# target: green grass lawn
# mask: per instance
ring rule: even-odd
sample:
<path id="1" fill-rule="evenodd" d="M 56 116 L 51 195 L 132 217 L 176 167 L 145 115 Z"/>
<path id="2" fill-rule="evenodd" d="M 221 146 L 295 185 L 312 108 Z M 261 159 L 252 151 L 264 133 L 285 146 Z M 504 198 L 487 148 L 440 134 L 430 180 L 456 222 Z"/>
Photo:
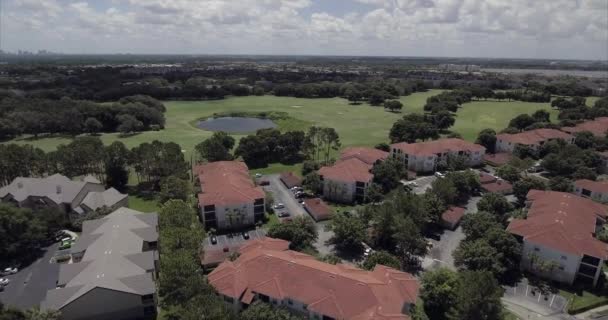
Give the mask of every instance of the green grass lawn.
<path id="1" fill-rule="evenodd" d="M 139 211 L 148 213 L 153 212 L 158 212 L 160 209 L 157 199 L 145 199 L 139 196 L 133 195 L 129 195 L 129 208 Z"/>
<path id="2" fill-rule="evenodd" d="M 568 309 L 569 314 L 575 314 L 579 313 L 601 306 L 608 304 L 608 296 L 598 295 L 594 294 L 588 291 L 582 291 L 581 295 L 568 291 L 560 290 L 560 294 L 565 297 L 569 300 Z"/>
<path id="3" fill-rule="evenodd" d="M 371 146 L 381 142 L 388 142 L 388 133 L 393 123 L 405 113 L 422 112 L 427 98 L 441 92 L 443 90 L 432 90 L 422 93 L 416 93 L 399 99 L 404 105 L 403 113 L 386 112 L 382 107 L 372 107 L 367 104 L 351 105 L 345 100 L 340 98 L 310 99 L 287 97 L 263 96 L 231 97 L 223 100 L 207 101 L 169 101 L 164 103 L 167 107 L 166 118 L 166 129 L 159 131 L 144 132 L 128 137 L 121 137 L 115 133 L 101 135 L 101 139 L 107 144 L 117 140 L 124 142 L 128 147 L 133 147 L 145 142 L 156 140 L 178 142 L 186 152 L 186 157 L 189 159 L 196 144 L 211 136 L 212 132 L 201 130 L 193 126 L 197 119 L 210 116 L 216 113 L 240 111 L 251 112 L 273 111 L 286 112 L 292 119 L 278 121 L 279 128 L 286 130 L 294 129 L 301 130 L 310 125 L 333 127 L 339 134 L 343 147 L 360 145 Z M 551 109 L 549 103 L 503 102 L 491 101 L 476 101 L 465 105 L 458 111 L 455 126 L 450 129 L 461 134 L 468 140 L 474 140 L 478 132 L 485 128 L 492 128 L 498 131 L 506 127 L 510 119 L 521 113 L 532 113 L 539 109 L 549 110 L 555 118 L 557 112 Z M 35 138 L 18 138 L 7 143 L 32 144 L 46 151 L 54 150 L 59 144 L 69 143 L 71 138 L 64 136 Z M 292 166 L 274 166 L 257 171 L 264 173 L 276 173 Z M 592 103 L 595 99 L 589 98 L 587 103 Z M 234 135 L 238 140 L 242 135 Z"/>

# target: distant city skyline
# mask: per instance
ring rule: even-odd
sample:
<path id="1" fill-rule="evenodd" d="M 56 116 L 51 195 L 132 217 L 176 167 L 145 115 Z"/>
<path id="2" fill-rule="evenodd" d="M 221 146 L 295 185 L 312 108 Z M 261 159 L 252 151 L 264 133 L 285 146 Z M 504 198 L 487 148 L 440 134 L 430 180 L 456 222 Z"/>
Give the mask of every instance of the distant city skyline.
<path id="1" fill-rule="evenodd" d="M 86 1 L 58 0 L 5 0 L 1 2 L 0 31 L 0 50 L 14 52 L 20 50 L 36 52 L 40 50 L 70 54 L 171 54 L 312 55 L 500 58 L 608 60 L 608 1 L 603 0 L 378 0 L 130 0 Z"/>

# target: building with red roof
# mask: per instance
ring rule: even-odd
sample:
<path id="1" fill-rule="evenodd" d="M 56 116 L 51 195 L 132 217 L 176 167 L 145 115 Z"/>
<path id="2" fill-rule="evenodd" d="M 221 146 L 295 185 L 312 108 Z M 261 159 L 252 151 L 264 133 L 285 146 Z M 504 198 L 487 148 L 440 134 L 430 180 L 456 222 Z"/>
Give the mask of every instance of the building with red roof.
<path id="1" fill-rule="evenodd" d="M 285 240 L 266 237 L 251 239 L 244 242 L 238 242 L 222 245 L 218 244 L 214 245 L 206 245 L 199 257 L 201 265 L 206 270 L 210 270 L 216 267 L 221 263 L 228 259 L 233 254 L 238 253 L 243 246 L 257 246 L 263 248 L 283 251 L 289 249 L 290 242 Z"/>
<path id="2" fill-rule="evenodd" d="M 522 244 L 522 256 L 521 267 L 526 270 L 552 279 L 556 281 L 572 284 L 576 282 L 590 283 L 595 285 L 602 271 L 603 262 L 608 258 L 608 244 L 594 238 L 598 229 L 603 227 L 608 210 L 605 206 L 591 200 L 568 193 L 551 191 L 531 190 L 527 196 L 527 203 L 528 207 L 526 219 L 513 219 L 506 230 L 512 233 Z M 548 270 L 546 266 L 555 266 Z"/>
<path id="3" fill-rule="evenodd" d="M 533 151 L 537 151 L 545 142 L 558 139 L 562 139 L 570 144 L 574 142 L 574 136 L 565 132 L 554 129 L 541 128 L 541 129 L 530 130 L 514 134 L 506 134 L 508 133 L 499 134 L 495 137 L 497 138 L 495 148 L 495 152 L 507 152 L 511 153 L 515 148 L 518 145 L 530 147 Z"/>
<path id="4" fill-rule="evenodd" d="M 457 138 L 449 138 L 425 142 L 411 143 L 402 142 L 391 145 L 391 156 L 401 160 L 405 165 L 408 170 L 419 172 L 432 172 L 436 171 L 438 165 L 446 164 L 449 156 L 463 156 L 467 157 L 469 166 L 476 166 L 482 164 L 484 153 L 485 155 L 485 147 Z"/>
<path id="5" fill-rule="evenodd" d="M 356 202 L 363 202 L 365 199 L 365 193 L 368 186 L 372 183 L 373 177 L 371 170 L 376 163 L 382 161 L 388 157 L 388 153 L 374 148 L 355 147 L 345 149 L 341 154 L 341 158 L 331 166 L 322 167 L 318 172 L 323 182 L 323 194 L 325 198 L 330 199 L 334 201 L 347 203 Z"/>
<path id="6" fill-rule="evenodd" d="M 461 207 L 451 206 L 441 215 L 441 225 L 446 228 L 452 230 L 456 229 L 461 221 L 465 213 L 466 209 Z"/>
<path id="7" fill-rule="evenodd" d="M 597 137 L 605 137 L 608 132 L 608 117 L 598 117 L 596 119 L 580 123 L 573 127 L 562 127 L 561 130 L 570 134 L 574 134 L 580 132 L 587 131 L 593 133 Z"/>
<path id="8" fill-rule="evenodd" d="M 479 179 L 482 191 L 484 192 L 505 194 L 505 195 L 513 193 L 513 189 L 512 184 L 506 181 L 496 177 L 487 173 L 479 172 Z"/>
<path id="9" fill-rule="evenodd" d="M 287 188 L 289 188 L 298 187 L 302 185 L 302 179 L 298 176 L 296 175 L 292 172 L 282 172 L 280 175 L 280 179 Z"/>
<path id="10" fill-rule="evenodd" d="M 309 198 L 304 200 L 304 207 L 307 212 L 312 216 L 315 221 L 321 221 L 330 219 L 333 213 L 333 211 L 331 207 L 325 203 L 322 199 L 318 198 Z"/>
<path id="11" fill-rule="evenodd" d="M 245 245 L 240 250 L 240 255 L 235 261 L 225 261 L 208 275 L 209 282 L 226 302 L 238 309 L 244 308 L 258 299 L 272 305 L 284 307 L 312 319 L 395 320 L 411 320 L 409 314 L 417 300 L 420 283 L 410 274 L 377 264 L 373 271 L 367 271 L 343 264 L 332 265 L 319 261 L 312 256 L 295 251 L 270 249 L 257 245 Z"/>
<path id="12" fill-rule="evenodd" d="M 489 154 L 485 154 L 483 158 L 483 161 L 490 166 L 499 167 L 506 164 L 513 158 L 512 154 L 504 152 L 500 152 L 502 153 Z"/>
<path id="13" fill-rule="evenodd" d="M 201 191 L 198 195 L 198 203 L 202 219 L 207 227 L 218 229 L 232 229 L 252 225 L 259 221 L 263 220 L 265 212 L 265 192 L 261 187 L 257 187 L 251 179 L 247 165 L 243 162 L 235 161 L 219 161 L 199 165 L 194 169 L 199 178 Z"/>
<path id="14" fill-rule="evenodd" d="M 574 193 L 579 196 L 592 199 L 599 202 L 608 202 L 608 181 L 596 181 L 585 179 L 582 179 L 575 181 L 574 186 L 575 188 Z"/>

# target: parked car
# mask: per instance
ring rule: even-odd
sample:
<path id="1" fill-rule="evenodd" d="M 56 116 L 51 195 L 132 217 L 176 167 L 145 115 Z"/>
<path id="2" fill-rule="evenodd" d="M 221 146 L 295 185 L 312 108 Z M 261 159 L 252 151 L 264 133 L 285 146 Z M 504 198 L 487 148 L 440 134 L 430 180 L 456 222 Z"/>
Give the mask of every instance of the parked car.
<path id="1" fill-rule="evenodd" d="M 243 231 L 242 233 L 242 237 L 246 240 L 250 239 L 249 233 L 247 231 Z"/>
<path id="2" fill-rule="evenodd" d="M 213 245 L 217 244 L 217 237 L 215 236 L 211 236 L 210 240 L 212 244 L 215 244 Z"/>
<path id="3" fill-rule="evenodd" d="M 439 171 L 437 171 L 436 173 L 435 171 L 435 176 L 438 178 L 444 178 L 445 176 L 445 174 Z"/>
<path id="4" fill-rule="evenodd" d="M 255 176 L 257 178 L 259 178 L 263 176 L 261 173 L 256 173 Z"/>
<path id="5" fill-rule="evenodd" d="M 5 286 L 9 284 L 10 282 L 10 280 L 6 278 L 0 278 L 0 286 Z"/>
<path id="6" fill-rule="evenodd" d="M 288 217 L 291 215 L 287 212 L 282 212 L 278 214 L 278 217 L 283 218 Z"/>
<path id="7" fill-rule="evenodd" d="M 59 250 L 65 250 L 70 249 L 72 245 L 72 241 L 70 240 L 66 241 L 62 241 L 59 247 Z"/>
<path id="8" fill-rule="evenodd" d="M 58 231 L 55 235 L 55 239 L 56 241 L 60 241 L 64 238 L 69 236 L 69 234 L 64 231 Z"/>
<path id="9" fill-rule="evenodd" d="M 18 272 L 18 268 L 14 267 L 8 267 L 3 270 L 0 275 L 4 275 L 3 276 L 15 274 Z"/>
<path id="10" fill-rule="evenodd" d="M 267 186 L 271 184 L 270 183 L 268 180 L 261 180 L 259 183 L 259 185 L 263 186 Z"/>
<path id="11" fill-rule="evenodd" d="M 278 203 L 274 205 L 273 208 L 274 209 L 281 209 L 285 208 L 284 204 L 282 203 Z"/>

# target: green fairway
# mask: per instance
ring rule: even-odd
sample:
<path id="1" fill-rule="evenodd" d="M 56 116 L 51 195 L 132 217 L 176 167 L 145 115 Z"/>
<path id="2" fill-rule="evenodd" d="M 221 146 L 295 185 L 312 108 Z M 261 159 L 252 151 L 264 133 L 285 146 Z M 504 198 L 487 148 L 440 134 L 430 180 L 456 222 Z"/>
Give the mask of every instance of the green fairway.
<path id="1" fill-rule="evenodd" d="M 465 104 L 458 110 L 455 125 L 449 129 L 459 133 L 467 140 L 474 141 L 481 130 L 487 128 L 495 129 L 497 132 L 507 127 L 510 120 L 520 114 L 526 113 L 531 114 L 537 110 L 543 109 L 551 113 L 551 121 L 556 121 L 558 112 L 557 110 L 551 108 L 550 103 L 537 103 L 513 101 L 509 102 L 505 101 L 474 101 Z"/>
<path id="2" fill-rule="evenodd" d="M 165 101 L 167 107 L 166 118 L 166 129 L 159 131 L 150 131 L 123 138 L 115 133 L 102 135 L 101 139 L 107 144 L 117 140 L 124 142 L 130 148 L 145 142 L 156 140 L 177 142 L 181 145 L 189 159 L 196 144 L 213 134 L 194 127 L 197 119 L 210 116 L 216 113 L 240 111 L 251 112 L 261 112 L 276 111 L 288 113 L 291 119 L 278 121 L 279 128 L 283 130 L 304 130 L 309 125 L 332 127 L 339 133 L 343 147 L 359 145 L 372 146 L 381 142 L 388 142 L 388 133 L 393 123 L 405 113 L 422 112 L 427 98 L 441 92 L 441 90 L 431 90 L 423 93 L 416 93 L 399 99 L 404 105 L 403 113 L 393 113 L 385 111 L 382 107 L 372 107 L 367 104 L 351 105 L 346 100 L 339 98 L 317 99 L 265 96 L 231 97 L 223 100 L 207 101 Z M 490 101 L 475 101 L 464 105 L 458 112 L 455 125 L 452 130 L 461 134 L 468 140 L 474 140 L 478 132 L 485 128 L 492 128 L 498 131 L 506 127 L 510 119 L 522 113 L 532 113 L 539 109 L 549 110 L 554 118 L 558 112 L 551 110 L 549 103 L 504 102 Z M 29 143 L 48 151 L 54 150 L 59 144 L 70 143 L 70 137 L 45 137 L 35 140 L 31 138 L 22 138 L 9 141 L 23 144 Z M 265 173 L 274 173 L 291 167 L 272 167 L 261 171 Z M 238 140 L 242 135 L 234 135 Z M 591 97 L 588 102 L 595 101 Z"/>

